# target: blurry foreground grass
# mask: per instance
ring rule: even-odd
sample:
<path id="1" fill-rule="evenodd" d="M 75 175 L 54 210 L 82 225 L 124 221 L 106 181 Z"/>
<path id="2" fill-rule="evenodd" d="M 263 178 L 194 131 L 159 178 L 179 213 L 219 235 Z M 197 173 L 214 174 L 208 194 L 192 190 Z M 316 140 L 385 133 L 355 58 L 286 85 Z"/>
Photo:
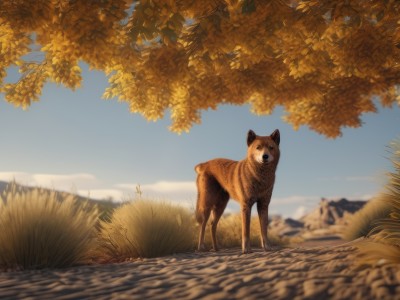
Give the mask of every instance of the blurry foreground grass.
<path id="1" fill-rule="evenodd" d="M 350 241 L 363 237 L 367 237 L 371 230 L 376 226 L 378 221 L 388 217 L 391 211 L 390 207 L 384 200 L 382 196 L 378 196 L 367 203 L 361 210 L 357 211 L 354 215 L 350 217 L 349 225 L 345 227 L 343 234 L 343 239 Z"/>
<path id="2" fill-rule="evenodd" d="M 95 226 L 98 219 L 98 213 L 96 209 L 82 202 L 78 203 L 73 196 L 63 197 L 58 192 L 37 188 L 27 190 L 12 182 L 1 196 L 0 207 L 0 266 L 8 268 L 32 268 L 65 267 L 88 262 L 89 254 L 95 240 Z"/>
<path id="3" fill-rule="evenodd" d="M 380 201 L 380 205 L 386 206 L 390 211 L 389 216 L 383 217 L 375 222 L 373 227 L 369 233 L 368 238 L 362 241 L 357 244 L 360 254 L 360 263 L 372 264 L 391 263 L 400 263 L 400 140 L 397 140 L 390 145 L 393 152 L 392 161 L 394 168 L 394 172 L 388 174 L 388 182 L 385 191 L 379 197 L 377 201 Z"/>

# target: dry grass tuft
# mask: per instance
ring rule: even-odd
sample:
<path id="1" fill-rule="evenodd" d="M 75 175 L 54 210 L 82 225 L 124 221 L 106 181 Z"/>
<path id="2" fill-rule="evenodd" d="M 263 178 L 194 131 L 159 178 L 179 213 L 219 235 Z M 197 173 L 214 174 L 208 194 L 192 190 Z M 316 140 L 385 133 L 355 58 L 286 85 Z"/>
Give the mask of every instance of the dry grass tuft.
<path id="1" fill-rule="evenodd" d="M 387 175 L 389 180 L 386 186 L 386 192 L 381 195 L 381 199 L 390 209 L 390 215 L 386 218 L 384 218 L 377 222 L 376 225 L 369 234 L 369 240 L 363 241 L 357 244 L 360 254 L 360 263 L 373 264 L 388 263 L 400 263 L 400 140 L 396 140 L 392 145 L 393 154 L 392 161 L 395 171 Z"/>
<path id="2" fill-rule="evenodd" d="M 380 241 L 376 241 L 375 239 L 366 239 L 356 243 L 356 245 L 359 251 L 357 264 L 364 265 L 379 265 L 387 263 L 400 263 L 400 249 L 398 246 L 385 243 L 384 244 Z"/>
<path id="3" fill-rule="evenodd" d="M 181 207 L 160 202 L 144 200 L 137 200 L 116 209 L 109 222 L 105 221 L 101 222 L 100 238 L 101 249 L 108 258 L 120 260 L 139 257 L 156 257 L 193 250 L 195 245 L 194 226 L 193 214 Z"/>
<path id="4" fill-rule="evenodd" d="M 9 268 L 27 269 L 65 267 L 88 262 L 89 254 L 95 240 L 95 228 L 98 218 L 98 213 L 96 209 L 90 207 L 86 204 L 78 203 L 72 195 L 66 197 L 56 192 L 38 188 L 32 189 L 21 188 L 15 183 L 11 183 L 1 196 L 0 207 L 0 266 Z"/>
<path id="5" fill-rule="evenodd" d="M 349 225 L 345 227 L 343 234 L 343 238 L 346 240 L 351 241 L 361 237 L 365 237 L 369 234 L 372 229 L 376 227 L 378 221 L 388 217 L 391 211 L 390 207 L 384 200 L 382 196 L 378 196 L 378 197 L 371 200 L 360 210 L 353 215 L 349 221 Z"/>

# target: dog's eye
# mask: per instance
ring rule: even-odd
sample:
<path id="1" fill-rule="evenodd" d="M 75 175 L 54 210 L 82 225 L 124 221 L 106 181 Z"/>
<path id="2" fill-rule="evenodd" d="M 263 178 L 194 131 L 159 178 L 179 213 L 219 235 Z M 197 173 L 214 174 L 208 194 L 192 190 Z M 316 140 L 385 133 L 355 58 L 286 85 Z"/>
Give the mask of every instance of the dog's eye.
<path id="1" fill-rule="evenodd" d="M 263 149 L 262 148 L 262 145 L 257 145 L 256 149 L 259 150 Z"/>
<path id="2" fill-rule="evenodd" d="M 269 149 L 272 150 L 275 148 L 273 146 L 269 146 Z"/>

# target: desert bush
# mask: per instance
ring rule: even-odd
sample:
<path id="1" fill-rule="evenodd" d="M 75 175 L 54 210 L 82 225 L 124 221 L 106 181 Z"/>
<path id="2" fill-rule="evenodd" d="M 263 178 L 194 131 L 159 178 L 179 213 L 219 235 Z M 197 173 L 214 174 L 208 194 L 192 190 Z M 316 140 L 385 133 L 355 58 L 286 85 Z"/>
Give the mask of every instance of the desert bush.
<path id="1" fill-rule="evenodd" d="M 360 253 L 361 263 L 373 264 L 385 262 L 400 263 L 400 140 L 397 140 L 391 144 L 393 152 L 392 161 L 394 168 L 394 172 L 388 174 L 388 181 L 385 192 L 381 195 L 381 199 L 390 209 L 389 217 L 382 219 L 376 223 L 376 226 L 369 232 L 369 238 L 361 242 L 357 245 Z"/>
<path id="2" fill-rule="evenodd" d="M 193 214 L 181 207 L 160 202 L 145 200 L 135 200 L 116 209 L 111 217 L 110 221 L 102 221 L 99 238 L 102 251 L 107 257 L 120 260 L 137 257 L 155 257 L 193 250 L 195 245 L 195 234 Z"/>
<path id="3" fill-rule="evenodd" d="M 11 183 L 1 196 L 0 207 L 0 266 L 10 268 L 30 268 L 65 267 L 87 262 L 96 236 L 95 227 L 98 217 L 97 210 L 89 207 L 87 203 L 77 202 L 73 195 L 63 196 L 57 192 L 39 188 L 30 189 L 22 188 L 15 183 Z"/>
<path id="4" fill-rule="evenodd" d="M 217 233 L 217 237 L 218 243 L 221 248 L 241 247 L 242 231 L 242 223 L 240 214 L 231 214 L 222 217 L 218 224 Z M 258 217 L 252 217 L 250 227 L 250 242 L 253 247 L 261 247 L 260 232 L 260 226 Z M 269 241 L 272 246 L 281 246 L 285 243 L 280 237 L 269 230 L 268 235 Z M 205 240 L 208 245 L 211 245 L 211 238 L 210 229 L 208 228 L 206 235 Z"/>
<path id="5" fill-rule="evenodd" d="M 383 198 L 381 195 L 369 201 L 361 210 L 360 210 L 353 215 L 350 219 L 348 225 L 344 229 L 342 235 L 345 240 L 351 241 L 361 237 L 366 237 L 370 232 L 376 226 L 378 221 L 388 217 L 390 213 L 391 209 L 387 202 Z"/>

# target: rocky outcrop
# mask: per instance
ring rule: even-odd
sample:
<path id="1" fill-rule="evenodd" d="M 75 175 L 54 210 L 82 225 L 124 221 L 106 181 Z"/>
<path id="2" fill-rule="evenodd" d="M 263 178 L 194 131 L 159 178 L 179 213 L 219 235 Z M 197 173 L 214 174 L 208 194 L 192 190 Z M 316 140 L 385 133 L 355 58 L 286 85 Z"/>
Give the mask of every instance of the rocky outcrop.
<path id="1" fill-rule="evenodd" d="M 366 204 L 366 201 L 350 201 L 344 198 L 337 200 L 329 200 L 322 198 L 320 202 L 318 207 L 305 216 L 300 219 L 304 224 L 305 228 L 310 230 L 319 229 L 323 229 L 333 225 L 345 225 L 349 218 L 349 216 L 353 214 L 360 209 Z"/>
<path id="2" fill-rule="evenodd" d="M 329 200 L 322 198 L 317 207 L 299 220 L 290 219 L 292 218 L 285 219 L 279 216 L 273 217 L 270 223 L 270 228 L 280 236 L 311 236 L 314 234 L 320 234 L 325 235 L 327 232 L 335 234 L 341 231 L 341 227 L 347 224 L 349 217 L 363 207 L 368 201 L 351 201 L 344 198 L 337 200 Z"/>

